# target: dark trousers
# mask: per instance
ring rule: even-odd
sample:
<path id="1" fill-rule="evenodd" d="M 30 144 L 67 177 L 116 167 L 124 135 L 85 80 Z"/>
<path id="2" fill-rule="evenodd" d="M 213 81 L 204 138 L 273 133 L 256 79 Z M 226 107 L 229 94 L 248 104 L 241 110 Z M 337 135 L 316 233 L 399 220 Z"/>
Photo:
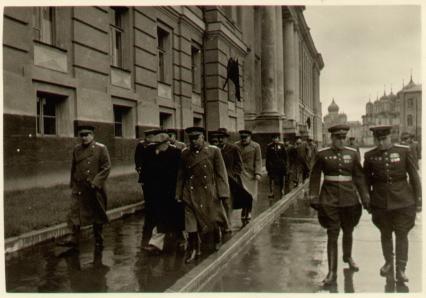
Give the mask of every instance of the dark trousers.
<path id="1" fill-rule="evenodd" d="M 397 267 L 405 269 L 408 259 L 408 246 L 409 248 L 408 235 L 409 231 L 414 227 L 416 213 L 414 205 L 408 207 L 390 210 L 379 208 L 372 208 L 372 219 L 374 224 L 379 228 L 381 235 L 382 252 L 386 262 L 393 262 L 394 249 L 393 246 L 393 233 L 395 233 L 395 258 Z"/>
<path id="2" fill-rule="evenodd" d="M 274 199 L 277 200 L 281 199 L 283 192 L 285 178 L 284 174 L 269 174 L 270 184 L 270 189 L 272 194 L 273 192 Z"/>
<path id="3" fill-rule="evenodd" d="M 155 217 L 153 208 L 150 197 L 149 191 L 146 187 L 142 186 L 142 188 L 144 195 L 144 222 L 142 234 L 142 244 L 143 246 L 148 245 L 150 239 L 151 239 L 154 227 L 156 226 Z"/>

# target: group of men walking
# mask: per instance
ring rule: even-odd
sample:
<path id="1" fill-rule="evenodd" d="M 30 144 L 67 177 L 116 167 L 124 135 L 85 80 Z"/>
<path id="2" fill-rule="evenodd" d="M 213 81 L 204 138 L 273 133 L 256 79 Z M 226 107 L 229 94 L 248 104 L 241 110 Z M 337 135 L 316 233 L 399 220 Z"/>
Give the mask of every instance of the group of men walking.
<path id="1" fill-rule="evenodd" d="M 337 243 L 340 230 L 343 231 L 342 249 L 343 253 L 343 260 L 354 271 L 360 270 L 352 257 L 353 231 L 360 219 L 362 211 L 361 205 L 371 214 L 374 225 L 381 231 L 381 244 L 385 263 L 380 269 L 380 275 L 395 278 L 397 282 L 403 283 L 408 281 L 405 271 L 408 259 L 408 234 L 415 224 L 416 212 L 421 212 L 421 187 L 417 163 L 412 151 L 408 145 L 395 144 L 391 143 L 391 126 L 379 126 L 370 128 L 373 134 L 377 146 L 365 153 L 363 167 L 361 166 L 359 150 L 344 145 L 349 126 L 345 125 L 337 125 L 329 128 L 332 142 L 331 146 L 319 150 L 312 168 L 309 188 L 309 193 L 312 207 L 318 211 L 318 218 L 320 225 L 327 229 L 327 255 L 329 271 L 323 282 L 326 285 L 334 284 L 337 277 L 337 266 L 338 252 Z M 320 190 L 321 174 L 325 176 Z M 395 233 L 395 258 L 394 253 L 393 233 Z"/>
<path id="2" fill-rule="evenodd" d="M 416 213 L 421 211 L 421 185 L 418 172 L 419 144 L 410 141 L 410 134 L 402 134 L 402 144 L 392 144 L 390 135 L 391 126 L 371 127 L 377 147 L 365 153 L 363 167 L 361 163 L 359 149 L 352 141 L 345 147 L 345 141 L 349 126 L 337 125 L 329 128 L 332 142 L 331 146 L 320 149 L 310 140 L 305 141 L 299 138 L 292 145 L 288 139 L 281 143 L 278 134 L 274 136 L 266 151 L 266 167 L 271 183 L 271 194 L 278 199 L 310 175 L 309 192 L 312 207 L 318 211 L 319 222 L 327 231 L 327 255 L 329 272 L 323 282 L 326 286 L 333 284 L 337 279 L 338 240 L 339 232 L 343 230 L 343 260 L 354 271 L 360 270 L 352 255 L 353 238 L 352 234 L 360 219 L 363 208 L 372 215 L 372 221 L 381 232 L 381 244 L 385 263 L 380 269 L 380 275 L 388 277 L 395 274 L 396 281 L 408 282 L 405 270 L 408 259 L 408 234 L 415 224 Z M 223 233 L 230 233 L 233 209 L 241 209 L 241 220 L 244 227 L 250 220 L 253 202 L 257 197 L 258 182 L 262 175 L 262 159 L 260 145 L 251 139 L 252 133 L 248 130 L 239 130 L 240 140 L 234 144 L 229 141 L 230 135 L 224 127 L 209 133 L 209 144 L 205 139 L 205 130 L 199 126 L 185 129 L 190 146 L 176 140 L 177 133 L 175 129 L 145 131 L 145 140 L 138 143 L 135 152 L 135 164 L 143 190 L 145 205 L 145 219 L 141 244 L 145 250 L 157 253 L 177 245 L 177 249 L 187 250 L 186 262 L 193 262 L 201 253 L 201 241 L 207 233 L 213 235 L 216 250 L 220 246 Z M 65 242 L 78 250 L 80 226 L 92 223 L 96 249 L 103 248 L 102 226 L 107 222 L 105 182 L 112 167 L 107 148 L 94 140 L 94 126 L 80 126 L 78 130 L 81 142 L 73 149 L 71 172 L 72 203 L 67 222 L 73 231 L 71 241 Z M 392 240 L 395 233 L 395 246 Z M 324 178 L 321 186 L 322 173 Z"/>
<path id="3" fill-rule="evenodd" d="M 229 134 L 226 129 L 222 128 L 210 133 L 209 141 L 217 146 L 206 143 L 204 129 L 200 127 L 188 127 L 185 131 L 189 141 L 188 147 L 183 143 L 176 141 L 177 131 L 172 129 L 164 130 L 150 130 L 145 132 L 145 140 L 138 144 L 135 153 L 135 164 L 143 190 L 145 205 L 145 221 L 143 230 L 142 245 L 145 250 L 156 254 L 171 247 L 167 247 L 167 243 L 176 243 L 180 245 L 176 249 L 188 250 L 186 262 L 193 262 L 201 253 L 201 239 L 207 239 L 206 235 L 211 235 L 216 249 L 221 245 L 223 233 L 231 233 L 231 225 L 232 213 L 234 209 L 241 209 L 241 220 L 244 226 L 251 220 L 252 201 L 257 198 L 257 184 L 261 176 L 261 154 L 259 144 L 251 140 L 251 132 L 247 130 L 240 131 L 240 140 L 234 144 L 229 142 Z"/>

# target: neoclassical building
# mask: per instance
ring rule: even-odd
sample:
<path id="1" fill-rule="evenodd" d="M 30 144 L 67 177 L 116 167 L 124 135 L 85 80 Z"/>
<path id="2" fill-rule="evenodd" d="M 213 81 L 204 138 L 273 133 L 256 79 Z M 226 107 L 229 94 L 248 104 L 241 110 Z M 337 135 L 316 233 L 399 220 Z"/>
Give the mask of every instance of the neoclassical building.
<path id="1" fill-rule="evenodd" d="M 96 139 L 108 146 L 112 161 L 112 175 L 134 172 L 133 159 L 135 145 L 145 130 L 152 128 L 177 128 L 181 139 L 185 138 L 182 130 L 190 125 L 202 126 L 209 130 L 225 127 L 235 135 L 239 129 L 246 128 L 253 130 L 255 139 L 264 147 L 270 140 L 271 133 L 279 132 L 284 135 L 307 134 L 317 140 L 322 141 L 321 103 L 319 99 L 320 71 L 325 65 L 313 41 L 303 14 L 304 6 L 215 6 L 121 7 L 82 6 L 78 7 L 5 7 L 3 23 L 4 133 L 4 173 L 6 190 L 52 185 L 68 182 L 72 148 L 76 143 L 76 127 L 82 123 L 96 126 Z M 238 63 L 238 80 L 226 80 L 228 76 L 227 66 L 231 58 Z"/>
<path id="2" fill-rule="evenodd" d="M 411 77 L 409 83 L 395 94 L 391 90 L 390 94 L 386 94 L 386 91 L 380 98 L 376 98 L 374 102 L 369 101 L 366 105 L 366 114 L 362 116 L 363 126 L 363 142 L 367 145 L 373 145 L 374 142 L 372 134 L 369 128 L 375 125 L 392 125 L 392 140 L 395 142 L 399 141 L 400 134 L 405 131 L 415 134 L 417 140 L 421 141 L 421 96 L 422 92 L 420 84 L 416 84 Z"/>

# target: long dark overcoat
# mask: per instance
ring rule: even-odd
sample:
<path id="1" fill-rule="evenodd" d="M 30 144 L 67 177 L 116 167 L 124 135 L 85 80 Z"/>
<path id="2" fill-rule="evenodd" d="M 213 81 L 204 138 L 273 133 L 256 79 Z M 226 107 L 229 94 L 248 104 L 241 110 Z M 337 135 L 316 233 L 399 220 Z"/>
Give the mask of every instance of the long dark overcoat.
<path id="1" fill-rule="evenodd" d="M 181 155 L 181 150 L 173 146 L 169 146 L 166 151 L 156 153 L 155 146 L 151 146 L 146 152 L 146 161 L 144 164 L 144 190 L 147 196 L 151 208 L 150 210 L 154 219 L 154 223 L 157 227 L 158 232 L 162 233 L 182 231 L 184 228 L 184 219 L 183 206 L 176 201 L 176 188 L 177 174 L 179 167 Z"/>
<path id="2" fill-rule="evenodd" d="M 225 144 L 221 151 L 224 161 L 228 176 L 228 179 L 232 201 L 233 209 L 238 209 L 250 206 L 252 203 L 252 197 L 250 193 L 244 188 L 242 181 L 241 175 L 243 170 L 241 153 L 239 149 L 236 145 L 232 144 Z"/>
<path id="3" fill-rule="evenodd" d="M 200 150 L 185 149 L 182 153 L 181 161 L 181 165 L 179 169 L 176 191 L 176 196 L 185 203 L 185 230 L 188 232 L 207 232 L 212 231 L 219 225 L 226 223 L 226 217 L 224 209 L 219 198 L 228 198 L 230 194 L 227 174 L 224 162 L 219 147 L 204 144 Z"/>
<path id="4" fill-rule="evenodd" d="M 72 189 L 72 200 L 70 213 L 68 215 L 68 223 L 72 225 L 84 225 L 96 223 L 101 224 L 106 222 L 105 212 L 101 210 L 106 210 L 107 204 L 107 198 L 105 188 L 105 182 L 110 172 L 111 166 L 110 158 L 106 146 L 93 140 L 89 145 L 85 146 L 81 144 L 76 145 L 73 151 L 71 171 L 71 178 L 70 185 Z M 95 186 L 95 191 L 91 186 Z"/>

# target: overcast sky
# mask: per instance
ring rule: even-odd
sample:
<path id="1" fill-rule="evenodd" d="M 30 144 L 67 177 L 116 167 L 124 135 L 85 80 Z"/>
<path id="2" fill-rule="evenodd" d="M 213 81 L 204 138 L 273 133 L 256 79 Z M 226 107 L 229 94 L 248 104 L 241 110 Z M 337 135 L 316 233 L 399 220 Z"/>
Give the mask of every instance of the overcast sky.
<path id="1" fill-rule="evenodd" d="M 417 6 L 307 6 L 304 14 L 317 49 L 322 54 L 325 65 L 320 77 L 320 97 L 322 104 L 323 117 L 326 113 L 333 96 L 341 111 L 345 112 L 350 120 L 361 120 L 361 115 L 365 114 L 365 105 L 370 97 L 373 102 L 377 95 L 382 97 L 386 84 L 386 93 L 390 92 L 391 84 L 395 93 L 402 88 L 402 79 L 407 84 L 412 68 L 413 80 L 417 83 L 421 83 L 421 8 Z"/>

